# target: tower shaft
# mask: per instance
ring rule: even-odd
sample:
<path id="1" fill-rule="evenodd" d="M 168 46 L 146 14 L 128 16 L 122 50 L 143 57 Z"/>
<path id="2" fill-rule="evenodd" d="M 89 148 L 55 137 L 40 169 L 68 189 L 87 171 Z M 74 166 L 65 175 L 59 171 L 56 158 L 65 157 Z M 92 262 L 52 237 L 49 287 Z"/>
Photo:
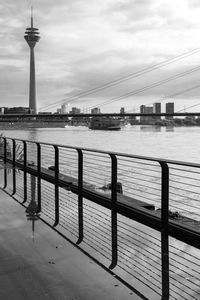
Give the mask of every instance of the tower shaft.
<path id="1" fill-rule="evenodd" d="M 35 61 L 34 48 L 31 47 L 30 50 L 30 73 L 29 90 L 29 106 L 30 112 L 31 114 L 35 114 L 37 113 L 36 96 L 36 88 L 35 71 Z"/>
<path id="2" fill-rule="evenodd" d="M 33 23 L 33 17 L 32 8 L 31 11 L 31 26 L 30 28 L 26 28 L 25 36 L 24 37 L 30 48 L 30 73 L 29 92 L 29 105 L 30 113 L 33 114 L 37 114 L 36 95 L 36 82 L 35 65 L 35 61 L 34 48 L 36 44 L 39 40 L 40 38 L 39 33 L 37 28 L 34 28 Z"/>

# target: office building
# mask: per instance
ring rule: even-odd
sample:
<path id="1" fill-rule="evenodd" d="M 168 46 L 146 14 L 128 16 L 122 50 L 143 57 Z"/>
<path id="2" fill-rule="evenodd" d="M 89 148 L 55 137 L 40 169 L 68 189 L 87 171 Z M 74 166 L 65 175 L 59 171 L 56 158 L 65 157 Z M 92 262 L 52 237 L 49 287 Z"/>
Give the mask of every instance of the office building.
<path id="1" fill-rule="evenodd" d="M 81 112 L 81 110 L 80 109 L 76 107 L 72 107 L 72 111 L 71 109 L 70 114 L 80 114 Z"/>
<path id="2" fill-rule="evenodd" d="M 61 106 L 61 114 L 66 114 L 66 106 L 67 105 L 63 104 Z"/>
<path id="3" fill-rule="evenodd" d="M 140 113 L 143 114 L 153 114 L 153 106 L 149 106 L 141 105 L 140 108 Z M 140 122 L 143 124 L 153 124 L 154 121 L 152 115 L 150 116 L 141 116 L 140 118 Z"/>
<path id="4" fill-rule="evenodd" d="M 0 111 L 3 113 L 1 114 L 28 114 L 30 113 L 29 108 L 30 107 L 3 107 L 1 109 L 0 107 Z"/>
<path id="5" fill-rule="evenodd" d="M 174 114 L 174 103 L 172 102 L 168 102 L 170 103 L 166 103 L 166 114 Z M 166 116 L 166 119 L 173 119 L 173 116 Z"/>
<path id="6" fill-rule="evenodd" d="M 100 108 L 96 107 L 96 108 L 91 109 L 91 114 L 100 114 L 101 113 Z"/>
<path id="7" fill-rule="evenodd" d="M 123 107 L 121 107 L 120 112 L 120 114 L 125 114 L 125 108 Z"/>
<path id="8" fill-rule="evenodd" d="M 156 114 L 160 114 L 161 112 L 161 103 L 154 103 L 153 106 L 153 113 Z M 160 120 L 161 118 L 161 116 L 154 116 L 154 118 L 153 116 L 154 120 Z"/>

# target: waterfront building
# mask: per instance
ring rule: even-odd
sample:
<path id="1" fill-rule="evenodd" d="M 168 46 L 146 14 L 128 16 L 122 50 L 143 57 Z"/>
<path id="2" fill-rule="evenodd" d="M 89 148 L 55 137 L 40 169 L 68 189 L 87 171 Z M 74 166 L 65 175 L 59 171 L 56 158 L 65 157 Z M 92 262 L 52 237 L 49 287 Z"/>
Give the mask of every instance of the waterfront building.
<path id="1" fill-rule="evenodd" d="M 121 107 L 120 112 L 120 114 L 125 114 L 125 108 L 123 107 Z"/>
<path id="2" fill-rule="evenodd" d="M 145 113 L 149 114 L 153 114 L 153 106 L 146 106 L 145 109 Z"/>
<path id="3" fill-rule="evenodd" d="M 3 109 L 3 113 L 6 114 L 29 114 L 29 107 L 4 107 L 0 109 Z"/>
<path id="4" fill-rule="evenodd" d="M 81 112 L 80 108 L 74 107 L 72 107 L 72 111 L 71 109 L 70 114 L 80 114 Z"/>
<path id="5" fill-rule="evenodd" d="M 141 105 L 140 108 L 140 112 L 141 114 L 145 113 L 145 110 L 146 106 L 145 105 Z"/>
<path id="6" fill-rule="evenodd" d="M 143 114 L 153 114 L 153 106 L 149 106 L 141 105 L 140 108 L 140 113 Z M 140 123 L 145 124 L 152 124 L 154 123 L 154 119 L 153 119 L 152 115 L 148 116 L 141 116 L 140 119 Z"/>
<path id="7" fill-rule="evenodd" d="M 66 114 L 66 104 L 62 104 L 61 107 L 61 114 Z"/>
<path id="8" fill-rule="evenodd" d="M 39 33 L 37 28 L 34 28 L 33 23 L 33 18 L 32 7 L 31 10 L 31 27 L 27 28 L 26 29 L 25 35 L 24 37 L 30 48 L 30 72 L 29 91 L 29 105 L 30 113 L 35 114 L 37 113 L 36 98 L 36 90 L 35 71 L 35 65 L 34 48 L 36 44 L 39 40 L 40 38 Z"/>
<path id="9" fill-rule="evenodd" d="M 145 105 L 141 105 L 140 108 L 140 114 L 144 114 L 145 112 L 146 106 Z M 146 121 L 145 116 L 141 116 L 140 118 L 140 122 L 143 123 L 145 123 L 145 119 Z"/>
<path id="10" fill-rule="evenodd" d="M 96 108 L 91 109 L 91 114 L 100 114 L 101 113 L 100 108 L 96 107 Z"/>
<path id="11" fill-rule="evenodd" d="M 38 112 L 38 114 L 43 115 L 48 115 L 53 113 L 51 112 Z"/>
<path id="12" fill-rule="evenodd" d="M 4 114 L 4 110 L 5 108 L 4 107 L 0 107 L 0 114 Z"/>
<path id="13" fill-rule="evenodd" d="M 153 104 L 153 113 L 158 114 L 162 113 L 161 112 L 161 103 L 157 103 L 157 102 Z M 161 116 L 154 116 L 153 118 L 156 120 L 160 120 L 161 118 Z"/>
<path id="14" fill-rule="evenodd" d="M 166 114 L 174 114 L 174 103 L 173 102 L 170 102 L 166 103 Z M 174 118 L 172 117 L 174 116 L 166 116 L 166 119 L 170 119 L 169 120 Z"/>

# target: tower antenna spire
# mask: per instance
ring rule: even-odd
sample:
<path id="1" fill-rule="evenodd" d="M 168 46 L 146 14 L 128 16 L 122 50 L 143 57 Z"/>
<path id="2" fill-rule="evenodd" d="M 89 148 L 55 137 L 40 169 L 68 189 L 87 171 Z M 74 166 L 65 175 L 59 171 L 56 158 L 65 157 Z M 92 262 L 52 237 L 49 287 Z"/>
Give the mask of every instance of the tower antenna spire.
<path id="1" fill-rule="evenodd" d="M 37 42 L 39 41 L 40 37 L 39 33 L 37 28 L 33 27 L 33 8 L 31 5 L 31 27 L 26 28 L 26 31 L 24 37 L 30 48 L 30 72 L 29 91 L 29 105 L 30 113 L 36 114 L 37 113 L 36 102 L 36 91 L 35 72 L 35 63 L 34 52 L 34 48 Z"/>
<path id="2" fill-rule="evenodd" d="M 33 6 L 31 6 L 31 28 L 33 28 Z"/>

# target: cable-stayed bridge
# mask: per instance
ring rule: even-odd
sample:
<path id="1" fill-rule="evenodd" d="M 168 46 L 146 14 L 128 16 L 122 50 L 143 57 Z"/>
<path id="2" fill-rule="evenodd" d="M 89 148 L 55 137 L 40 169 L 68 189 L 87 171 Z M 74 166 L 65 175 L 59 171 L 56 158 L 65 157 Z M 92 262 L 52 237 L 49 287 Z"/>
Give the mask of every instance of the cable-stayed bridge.
<path id="1" fill-rule="evenodd" d="M 128 117 L 133 117 L 150 116 L 154 117 L 158 116 L 165 117 L 178 117 L 191 116 L 195 116 L 200 117 L 200 112 L 175 112 L 173 113 L 122 113 L 107 113 L 93 114 L 89 113 L 69 114 L 22 114 L 8 114 L 0 115 L 0 120 L 15 120 L 13 119 L 20 120 L 25 120 L 23 121 L 30 119 L 52 119 L 50 120 L 58 119 L 62 119 L 74 117 L 80 118 L 87 117 L 97 117 L 95 116 L 102 117 L 117 117 L 121 118 Z"/>

